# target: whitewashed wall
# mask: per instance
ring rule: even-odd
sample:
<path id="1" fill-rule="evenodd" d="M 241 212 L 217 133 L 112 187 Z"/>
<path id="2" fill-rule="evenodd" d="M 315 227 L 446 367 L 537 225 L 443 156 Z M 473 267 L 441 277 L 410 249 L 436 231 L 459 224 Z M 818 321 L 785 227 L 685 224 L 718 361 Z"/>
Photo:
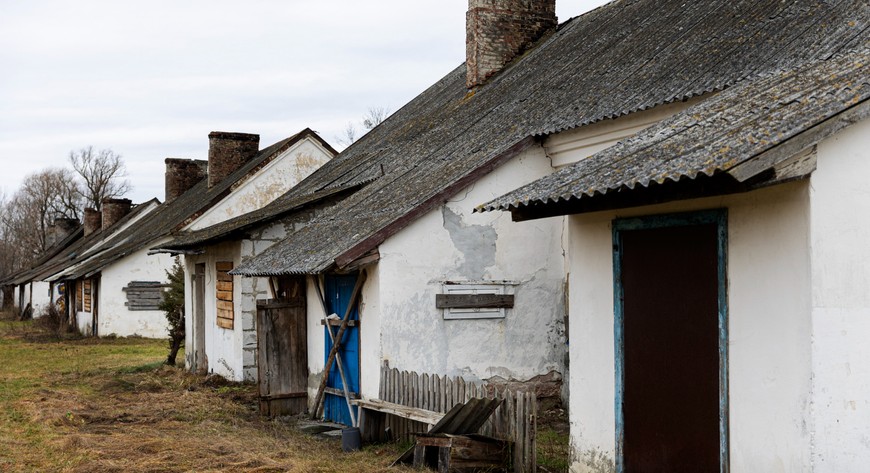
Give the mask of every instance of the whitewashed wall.
<path id="1" fill-rule="evenodd" d="M 186 255 L 185 260 L 185 276 L 186 286 L 185 295 L 186 319 L 186 339 L 188 348 L 193 346 L 192 339 L 195 335 L 193 325 L 193 302 L 194 292 L 191 280 L 197 263 L 205 263 L 205 289 L 204 298 L 205 320 L 205 352 L 208 362 L 208 372 L 218 374 L 233 381 L 244 381 L 244 362 L 242 357 L 244 341 L 243 332 L 244 321 L 241 316 L 242 277 L 235 276 L 233 281 L 234 325 L 232 330 L 217 326 L 216 272 L 215 263 L 221 261 L 232 261 L 235 268 L 240 264 L 240 242 L 228 242 L 212 246 L 203 255 Z"/>
<path id="2" fill-rule="evenodd" d="M 870 172 L 870 120 L 865 120 L 822 142 L 818 148 L 818 168 L 810 180 L 811 214 L 812 320 L 813 393 L 811 400 L 813 447 L 812 463 L 816 472 L 852 472 L 867 471 L 870 464 L 870 221 L 870 187 L 866 184 Z"/>
<path id="3" fill-rule="evenodd" d="M 308 137 L 292 146 L 244 181 L 231 189 L 231 194 L 211 208 L 185 229 L 196 230 L 208 227 L 260 208 L 282 195 L 330 159 L 332 155 L 319 143 Z"/>
<path id="4" fill-rule="evenodd" d="M 568 165 L 586 158 L 613 145 L 622 140 L 711 96 L 711 93 L 700 97 L 696 97 L 684 102 L 679 102 L 663 105 L 610 120 L 605 120 L 589 125 L 576 128 L 548 136 L 544 143 L 544 147 L 552 162 L 553 167 L 558 168 Z"/>
<path id="5" fill-rule="evenodd" d="M 609 471 L 614 453 L 614 409 L 612 264 L 611 223 L 614 218 L 710 208 L 728 207 L 729 376 L 731 472 L 864 472 L 870 459 L 870 353 L 866 340 L 870 339 L 870 214 L 870 194 L 864 178 L 870 173 L 870 120 L 866 120 L 820 143 L 817 151 L 818 167 L 811 179 L 744 194 L 570 217 L 571 411 L 571 433 L 574 456 L 573 471 Z"/>
<path id="6" fill-rule="evenodd" d="M 34 281 L 30 283 L 31 288 L 32 298 L 33 316 L 38 317 L 42 316 L 48 308 L 52 301 L 51 287 L 50 283 L 42 281 Z"/>
<path id="7" fill-rule="evenodd" d="M 99 336 L 111 335 L 124 336 L 135 335 L 150 338 L 168 338 L 168 324 L 165 317 L 165 313 L 159 310 L 131 311 L 126 306 L 127 296 L 123 289 L 133 281 L 151 281 L 168 282 L 166 272 L 173 265 L 173 258 L 167 254 L 148 255 L 148 249 L 144 248 L 116 261 L 102 270 L 99 289 L 97 294 L 98 302 L 98 323 L 97 332 Z"/>
<path id="8" fill-rule="evenodd" d="M 460 375 L 471 381 L 497 376 L 508 379 L 526 380 L 553 370 L 565 374 L 564 303 L 564 261 L 561 243 L 563 218 L 555 218 L 516 226 L 505 213 L 473 214 L 474 206 L 551 172 L 550 162 L 542 148 L 536 147 L 523 153 L 449 199 L 446 205 L 428 213 L 380 245 L 381 258 L 364 292 L 361 334 L 362 366 L 362 395 L 377 397 L 379 369 L 383 360 L 400 369 L 454 376 Z M 435 308 L 435 299 L 445 281 L 482 281 L 514 281 L 515 307 L 508 310 L 505 319 L 443 320 L 441 310 Z"/>
<path id="9" fill-rule="evenodd" d="M 326 315 L 323 309 L 323 304 L 319 301 L 320 296 L 315 286 L 312 278 L 308 278 L 307 283 L 306 301 L 307 307 L 307 342 L 309 375 L 308 384 L 308 395 L 309 409 L 313 409 L 313 405 L 324 369 L 325 363 L 325 330 L 319 323 Z"/>

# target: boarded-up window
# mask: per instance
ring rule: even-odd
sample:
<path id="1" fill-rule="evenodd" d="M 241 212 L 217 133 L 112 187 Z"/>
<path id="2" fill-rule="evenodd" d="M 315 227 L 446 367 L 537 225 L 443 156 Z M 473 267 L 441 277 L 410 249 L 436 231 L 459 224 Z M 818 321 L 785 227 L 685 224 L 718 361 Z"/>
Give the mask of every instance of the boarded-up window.
<path id="1" fill-rule="evenodd" d="M 92 284 L 91 280 L 83 280 L 83 291 L 84 293 L 83 298 L 84 312 L 91 312 L 92 301 L 91 294 Z"/>
<path id="2" fill-rule="evenodd" d="M 75 302 L 75 307 L 77 312 L 81 312 L 83 308 L 82 302 L 83 300 L 83 284 L 80 280 L 75 282 L 76 291 Z"/>
<path id="3" fill-rule="evenodd" d="M 227 329 L 233 329 L 234 325 L 233 286 L 233 276 L 227 273 L 233 269 L 233 262 L 216 262 L 217 284 L 216 290 L 217 318 L 217 326 Z"/>
<path id="4" fill-rule="evenodd" d="M 163 297 L 163 289 L 165 285 L 159 282 L 147 281 L 131 281 L 128 286 L 122 289 L 126 293 L 127 301 L 125 304 L 130 311 L 158 310 Z"/>
<path id="5" fill-rule="evenodd" d="M 505 318 L 506 309 L 513 307 L 514 295 L 505 293 L 507 288 L 504 283 L 494 283 L 460 284 L 444 284 L 443 293 L 436 295 L 436 307 L 443 310 L 443 316 L 444 320 L 467 319 L 484 319 Z"/>

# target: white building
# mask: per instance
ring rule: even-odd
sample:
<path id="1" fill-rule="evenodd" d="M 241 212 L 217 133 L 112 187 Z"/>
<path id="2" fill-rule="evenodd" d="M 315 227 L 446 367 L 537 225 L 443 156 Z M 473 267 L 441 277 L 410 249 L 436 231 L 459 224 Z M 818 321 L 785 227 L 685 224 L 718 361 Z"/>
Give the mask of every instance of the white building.
<path id="1" fill-rule="evenodd" d="M 564 364 L 555 355 L 568 296 L 572 471 L 863 471 L 870 456 L 864 432 L 870 431 L 867 354 L 867 273 L 868 197 L 861 183 L 866 162 L 870 6 L 865 1 L 813 2 L 616 1 L 554 28 L 553 2 L 470 1 L 470 36 L 467 61 L 284 196 L 274 211 L 252 214 L 248 221 L 198 232 L 176 242 L 178 248 L 217 244 L 238 231 L 269 230 L 269 244 L 236 261 L 227 276 L 270 277 L 272 301 L 259 312 L 285 322 L 286 339 L 251 321 L 248 326 L 273 337 L 258 344 L 276 355 L 259 374 L 265 402 L 312 394 L 323 373 L 328 337 L 320 324 L 324 314 L 349 311 L 354 322 L 342 353 L 354 393 L 376 398 L 381 362 L 399 368 L 479 378 L 539 376 Z M 445 298 L 460 284 L 463 290 L 512 294 L 512 307 L 494 307 L 491 319 L 455 318 L 481 312 L 475 298 Z M 344 422 L 336 374 L 330 370 L 326 417 Z M 331 191 L 336 201 L 277 230 L 272 220 L 300 214 Z M 516 186 L 516 191 L 477 210 L 508 210 L 520 224 L 506 222 L 506 213 L 471 214 L 475 205 Z M 281 367 L 292 379 L 269 392 L 273 367 Z M 474 305 L 450 313 L 437 305 L 450 299 Z M 357 304 L 351 303 L 360 275 L 366 275 Z M 488 36 L 495 24 L 508 29 Z"/>
<path id="2" fill-rule="evenodd" d="M 149 254 L 149 248 L 170 239 L 171 233 L 197 224 L 198 220 L 215 221 L 264 205 L 330 158 L 333 154 L 323 150 L 322 141 L 309 129 L 259 151 L 259 135 L 218 132 L 210 133 L 209 162 L 167 158 L 166 189 L 166 202 L 102 239 L 78 251 L 73 259 L 46 280 L 53 282 L 63 282 L 71 288 L 69 306 L 80 329 L 87 334 L 156 337 L 167 337 L 167 324 L 164 313 L 158 307 L 168 271 L 173 263 L 172 256 L 165 254 Z M 105 226 L 107 211 L 104 206 L 102 218 Z"/>
<path id="3" fill-rule="evenodd" d="M 194 371 L 213 372 L 235 381 L 252 381 L 256 379 L 256 344 L 254 318 L 256 314 L 256 300 L 269 298 L 268 280 L 234 280 L 226 276 L 226 272 L 239 265 L 242 258 L 266 247 L 269 238 L 254 243 L 250 238 L 236 237 L 231 241 L 204 247 L 200 246 L 193 252 L 174 247 L 172 252 L 183 253 L 185 270 L 186 349 L 187 363 Z M 275 158 L 257 168 L 256 173 L 234 185 L 230 195 L 186 225 L 177 236 L 199 231 L 208 232 L 214 228 L 231 227 L 251 221 L 251 213 L 270 203 L 296 185 L 322 165 L 326 164 L 337 152 L 315 132 L 307 129 L 275 146 Z M 167 239 L 155 244 L 154 248 L 166 248 L 171 241 Z"/>
<path id="4" fill-rule="evenodd" d="M 870 54 L 866 29 L 870 16 L 867 3 L 849 2 L 835 6 L 804 2 L 753 11 L 739 2 L 728 15 L 698 1 L 723 30 L 714 32 L 701 22 L 692 27 L 670 16 L 668 6 L 657 3 L 646 31 L 599 46 L 602 60 L 632 44 L 639 48 L 653 37 L 677 30 L 686 39 L 701 33 L 733 48 L 727 38 L 754 36 L 727 56 L 752 63 L 753 73 L 717 94 L 703 96 L 690 106 L 615 145 L 566 156 L 564 169 L 481 206 L 481 210 L 509 210 L 515 220 L 565 221 L 570 324 L 572 471 L 769 471 L 864 472 L 870 453 L 865 434 L 870 430 L 870 354 L 864 342 L 870 335 L 870 270 L 865 269 L 870 258 L 870 197 L 863 183 L 863 171 L 870 171 Z M 699 52 L 713 45 L 683 41 L 672 46 L 686 54 L 671 70 L 698 71 L 711 60 Z M 570 131 L 578 143 L 625 128 L 637 113 Z M 579 19 L 574 28 L 604 27 L 608 21 L 625 20 L 618 1 Z M 640 60 L 665 67 L 676 58 L 661 53 Z M 545 143 L 567 142 L 565 132 L 549 135 Z M 784 30 L 793 33 L 784 44 L 777 39 Z M 723 63 L 724 75 L 736 65 Z M 682 13 L 686 5 L 668 5 Z M 689 76 L 697 86 L 705 81 Z"/>

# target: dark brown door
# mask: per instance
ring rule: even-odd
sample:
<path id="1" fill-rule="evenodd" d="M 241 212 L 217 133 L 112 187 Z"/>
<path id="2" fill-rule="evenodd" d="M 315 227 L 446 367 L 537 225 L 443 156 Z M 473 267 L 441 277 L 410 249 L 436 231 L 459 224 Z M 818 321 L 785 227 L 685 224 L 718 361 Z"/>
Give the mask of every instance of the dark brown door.
<path id="1" fill-rule="evenodd" d="M 278 281 L 276 291 L 280 298 L 266 301 L 259 301 L 257 313 L 258 357 L 258 380 L 260 396 L 260 413 L 267 416 L 290 415 L 306 412 L 307 408 L 307 385 L 308 379 L 305 283 L 304 277 Z"/>
<path id="2" fill-rule="evenodd" d="M 719 342 L 718 303 L 719 292 L 717 228 L 716 224 L 702 224 L 621 231 L 621 251 L 623 358 L 623 459 L 625 472 L 712 473 L 720 471 Z"/>

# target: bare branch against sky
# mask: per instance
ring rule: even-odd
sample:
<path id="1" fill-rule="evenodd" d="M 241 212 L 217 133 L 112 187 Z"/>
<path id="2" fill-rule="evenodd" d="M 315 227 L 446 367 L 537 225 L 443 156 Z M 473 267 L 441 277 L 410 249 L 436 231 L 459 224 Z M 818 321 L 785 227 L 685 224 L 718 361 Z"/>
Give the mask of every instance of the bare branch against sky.
<path id="1" fill-rule="evenodd" d="M 373 104 L 393 112 L 464 61 L 466 0 L 385 0 L 373 3 L 348 0 L 259 0 L 243 3 L 227 0 L 123 2 L 111 0 L 35 0 L 23 2 L 0 1 L 0 138 L 0 191 L 13 194 L 26 175 L 50 166 L 65 166 L 69 151 L 87 143 L 98 149 L 109 148 L 125 156 L 134 203 L 162 196 L 165 157 L 205 158 L 210 130 L 260 133 L 263 147 L 310 126 L 330 142 L 342 134 L 348 122 L 357 120 Z M 602 0 L 557 0 L 557 15 L 563 21 L 606 2 Z"/>
<path id="2" fill-rule="evenodd" d="M 73 169 L 77 174 L 81 183 L 79 192 L 86 206 L 97 210 L 101 209 L 103 199 L 123 197 L 133 188 L 127 178 L 126 169 L 122 156 L 109 149 L 94 150 L 93 146 L 89 146 L 69 153 L 69 161 Z"/>

